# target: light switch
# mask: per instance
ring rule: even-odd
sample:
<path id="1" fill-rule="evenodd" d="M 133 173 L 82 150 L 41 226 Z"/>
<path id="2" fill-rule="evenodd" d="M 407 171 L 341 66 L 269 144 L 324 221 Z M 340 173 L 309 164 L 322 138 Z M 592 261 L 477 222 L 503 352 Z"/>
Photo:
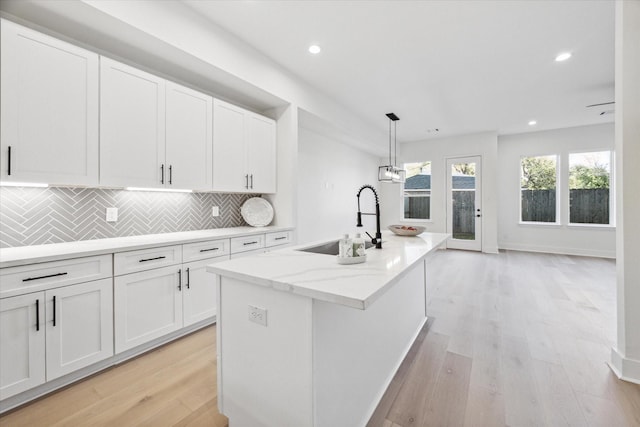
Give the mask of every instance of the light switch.
<path id="1" fill-rule="evenodd" d="M 106 221 L 109 222 L 116 222 L 118 219 L 118 208 L 112 207 L 110 208 L 106 208 Z"/>
<path id="2" fill-rule="evenodd" d="M 219 215 L 219 207 L 217 206 L 213 206 L 212 209 L 212 216 L 214 217 L 218 217 Z"/>

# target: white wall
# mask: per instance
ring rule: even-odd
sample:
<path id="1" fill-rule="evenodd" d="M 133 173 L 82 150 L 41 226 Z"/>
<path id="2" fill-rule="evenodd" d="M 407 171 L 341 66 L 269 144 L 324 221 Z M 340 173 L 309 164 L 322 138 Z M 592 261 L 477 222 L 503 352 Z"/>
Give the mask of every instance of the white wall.
<path id="1" fill-rule="evenodd" d="M 461 157 L 478 155 L 482 157 L 482 252 L 497 253 L 498 249 L 497 240 L 497 194 L 496 187 L 497 155 L 497 135 L 494 131 L 482 133 L 401 144 L 398 148 L 399 152 L 398 165 L 402 162 L 411 162 L 432 161 L 431 221 L 418 224 L 426 226 L 428 232 L 446 232 L 446 158 Z M 383 226 L 400 223 L 402 204 L 401 186 L 394 184 L 386 184 L 381 187 L 382 192 Z"/>
<path id="2" fill-rule="evenodd" d="M 616 6 L 616 84 L 615 92 L 616 110 L 615 138 L 616 142 L 616 157 L 618 165 L 616 176 L 622 184 L 617 192 L 617 219 L 618 223 L 617 238 L 617 340 L 611 356 L 611 366 L 619 377 L 640 384 L 640 302 L 640 222 L 640 198 L 637 193 L 640 186 L 640 175 L 637 171 L 640 163 L 640 83 L 638 77 L 640 71 L 640 2 L 617 1 Z"/>
<path id="3" fill-rule="evenodd" d="M 498 244 L 501 249 L 509 249 L 608 257 L 615 258 L 615 228 L 595 226 L 567 226 L 569 205 L 567 192 L 568 168 L 568 153 L 572 152 L 614 150 L 614 124 L 603 124 L 514 135 L 503 136 L 498 139 L 498 192 L 499 196 L 498 231 Z M 549 155 L 560 154 L 560 175 L 557 197 L 561 198 L 560 211 L 561 225 L 525 225 L 519 223 L 520 185 L 520 157 L 526 156 Z"/>
<path id="4" fill-rule="evenodd" d="M 342 143 L 333 136 L 319 133 L 317 129 L 311 130 L 305 127 L 299 128 L 298 158 L 297 230 L 298 244 L 323 239 L 338 238 L 345 233 L 353 234 L 356 230 L 357 190 L 366 183 L 377 187 L 377 175 L 378 159 L 374 156 Z M 374 212 L 373 194 L 368 191 L 361 196 L 362 212 Z M 364 227 L 359 230 L 375 231 L 375 217 L 367 217 L 363 219 Z"/>

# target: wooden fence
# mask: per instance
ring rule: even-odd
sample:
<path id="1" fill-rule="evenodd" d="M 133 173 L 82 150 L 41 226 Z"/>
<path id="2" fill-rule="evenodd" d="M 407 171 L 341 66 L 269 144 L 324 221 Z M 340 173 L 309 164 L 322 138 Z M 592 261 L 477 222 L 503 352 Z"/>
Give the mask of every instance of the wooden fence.
<path id="1" fill-rule="evenodd" d="M 570 223 L 609 224 L 609 189 L 572 189 L 570 192 Z M 522 221 L 541 222 L 556 222 L 556 190 L 522 190 Z"/>

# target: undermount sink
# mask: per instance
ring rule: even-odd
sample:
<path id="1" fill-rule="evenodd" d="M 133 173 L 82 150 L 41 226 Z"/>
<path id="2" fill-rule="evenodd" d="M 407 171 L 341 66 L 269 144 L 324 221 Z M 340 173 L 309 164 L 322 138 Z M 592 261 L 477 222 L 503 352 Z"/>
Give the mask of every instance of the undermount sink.
<path id="1" fill-rule="evenodd" d="M 319 254 L 334 255 L 339 255 L 339 241 L 333 241 L 324 244 L 297 250 L 301 251 L 315 253 Z M 365 249 L 368 249 L 374 246 L 371 242 L 365 240 Z"/>

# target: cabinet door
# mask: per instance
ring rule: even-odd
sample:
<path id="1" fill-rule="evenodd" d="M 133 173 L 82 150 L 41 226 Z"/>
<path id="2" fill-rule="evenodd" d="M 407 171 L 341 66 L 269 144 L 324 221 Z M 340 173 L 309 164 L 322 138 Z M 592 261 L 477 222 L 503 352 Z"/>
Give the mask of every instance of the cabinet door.
<path id="1" fill-rule="evenodd" d="M 112 280 L 109 278 L 46 291 L 45 295 L 47 303 L 46 340 L 47 354 L 46 358 L 47 380 L 51 380 L 107 358 L 113 356 L 113 303 Z"/>
<path id="2" fill-rule="evenodd" d="M 185 278 L 183 289 L 183 312 L 184 326 L 188 326 L 197 322 L 211 317 L 216 314 L 216 291 L 215 287 L 216 279 L 216 275 L 206 271 L 206 266 L 213 263 L 228 260 L 230 256 L 223 256 L 184 264 Z"/>
<path id="3" fill-rule="evenodd" d="M 177 266 L 172 266 L 125 275 L 114 278 L 114 313 L 115 335 L 115 352 L 119 353 L 174 331 L 182 327 L 182 311 L 181 268 Z"/>
<path id="4" fill-rule="evenodd" d="M 33 182 L 95 186 L 98 182 L 98 56 L 93 53 L 5 20 L 1 20 L 0 78 L 1 92 L 1 151 L 2 161 L 0 178 L 4 181 Z"/>
<path id="5" fill-rule="evenodd" d="M 275 122 L 268 118 L 252 113 L 248 113 L 245 119 L 246 127 L 247 171 L 249 174 L 249 191 L 257 193 L 276 193 L 276 141 Z"/>
<path id="6" fill-rule="evenodd" d="M 167 81 L 166 86 L 166 161 L 168 169 L 167 185 L 169 188 L 210 190 L 212 186 L 212 152 L 213 148 L 212 131 L 212 97 Z"/>
<path id="7" fill-rule="evenodd" d="M 45 344 L 44 311 L 44 291 L 25 295 L 2 299 L 0 301 L 0 400 L 4 399 L 41 384 L 45 382 Z"/>
<path id="8" fill-rule="evenodd" d="M 108 186 L 129 186 L 150 188 L 164 187 L 168 173 L 165 163 L 165 81 L 158 77 L 101 56 L 100 66 L 100 184 Z"/>
<path id="9" fill-rule="evenodd" d="M 213 187 L 215 191 L 248 192 L 248 173 L 246 172 L 245 161 L 246 156 L 244 140 L 244 122 L 245 110 L 228 103 L 215 99 L 214 103 L 213 172 Z"/>

